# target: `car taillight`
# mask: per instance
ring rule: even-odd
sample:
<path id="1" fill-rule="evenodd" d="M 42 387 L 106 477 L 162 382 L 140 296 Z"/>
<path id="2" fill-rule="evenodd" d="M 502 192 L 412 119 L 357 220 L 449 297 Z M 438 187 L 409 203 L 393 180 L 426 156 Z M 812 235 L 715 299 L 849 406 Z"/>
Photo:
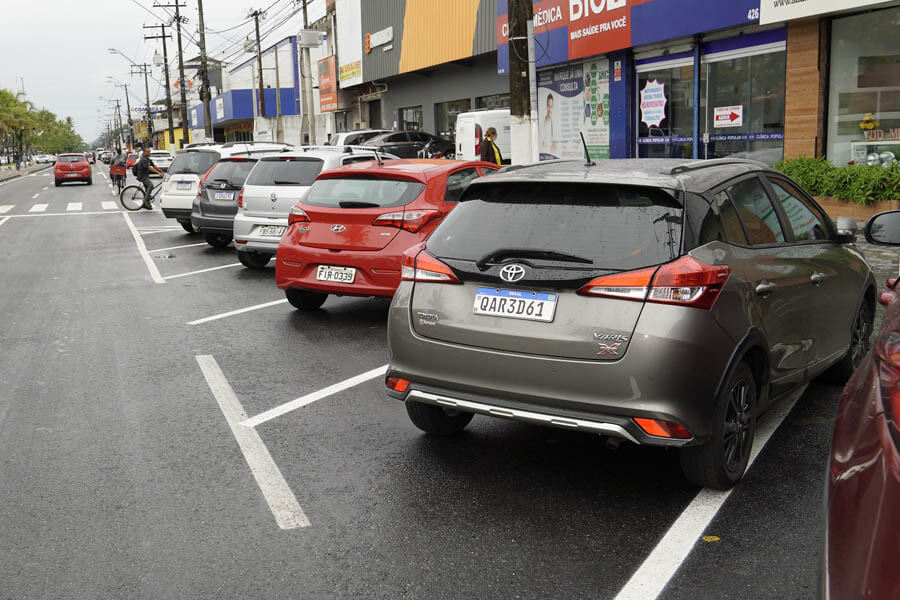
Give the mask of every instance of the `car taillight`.
<path id="1" fill-rule="evenodd" d="M 882 401 L 886 412 L 896 425 L 900 416 L 900 332 L 889 332 L 880 336 L 876 341 L 873 347 L 874 355 L 874 366 L 878 377 Z M 895 438 L 900 444 L 900 430 Z"/>
<path id="2" fill-rule="evenodd" d="M 690 439 L 693 435 L 682 426 L 676 423 L 660 419 L 638 418 L 633 419 L 643 431 L 652 436 L 659 437 L 681 439 Z"/>
<path id="3" fill-rule="evenodd" d="M 291 225 L 301 222 L 310 222 L 310 219 L 306 212 L 297 206 L 293 206 L 290 211 L 288 217 L 288 224 Z"/>
<path id="4" fill-rule="evenodd" d="M 388 376 L 385 380 L 385 385 L 390 389 L 399 392 L 405 392 L 408 388 L 410 384 L 409 380 L 401 378 L 394 376 Z"/>
<path id="5" fill-rule="evenodd" d="M 428 254 L 424 249 L 424 242 L 408 249 L 403 255 L 402 262 L 401 279 L 405 281 L 440 283 L 461 283 L 449 266 Z"/>
<path id="6" fill-rule="evenodd" d="M 241 188 L 238 198 L 237 202 L 237 206 L 239 207 L 243 207 L 243 198 L 242 200 L 243 194 L 243 188 Z"/>
<path id="7" fill-rule="evenodd" d="M 724 265 L 714 266 L 703 263 L 690 256 L 686 256 L 657 268 L 649 268 L 603 276 L 590 281 L 577 292 L 583 295 L 605 296 L 640 301 L 678 305 L 706 309 L 710 309 L 730 274 L 730 267 Z"/>
<path id="8" fill-rule="evenodd" d="M 427 210 L 420 210 L 402 211 L 387 213 L 379 216 L 373 221 L 373 225 L 379 225 L 400 228 L 412 232 L 416 232 L 423 228 L 426 224 L 441 217 L 441 212 L 437 210 L 425 209 Z"/>

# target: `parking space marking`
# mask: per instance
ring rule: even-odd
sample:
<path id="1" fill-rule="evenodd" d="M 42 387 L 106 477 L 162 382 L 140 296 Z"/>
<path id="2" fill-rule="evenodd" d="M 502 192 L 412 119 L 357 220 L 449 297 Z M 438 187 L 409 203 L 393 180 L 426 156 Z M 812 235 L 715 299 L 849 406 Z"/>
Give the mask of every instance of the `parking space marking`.
<path id="1" fill-rule="evenodd" d="M 27 218 L 44 217 L 67 216 L 79 216 L 105 214 L 117 214 L 124 211 L 113 212 L 95 211 L 70 212 L 56 213 L 41 213 L 46 209 L 46 205 L 37 204 L 36 207 L 43 207 L 35 211 L 34 207 L 29 212 L 31 213 L 36 212 L 42 214 L 25 214 L 9 215 L 9 218 Z"/>
<path id="2" fill-rule="evenodd" d="M 239 424 L 252 428 L 289 412 L 309 405 L 317 401 L 375 378 L 382 376 L 387 372 L 388 364 L 382 366 L 298 398 L 259 414 L 249 419 L 244 420 Z"/>
<path id="3" fill-rule="evenodd" d="M 66 210 L 69 211 L 78 211 L 82 210 L 83 206 L 84 205 L 80 202 L 68 202 Z"/>
<path id="4" fill-rule="evenodd" d="M 32 213 L 39 212 L 43 212 L 47 210 L 48 204 L 36 204 L 31 207 L 32 208 L 28 211 Z"/>
<path id="5" fill-rule="evenodd" d="M 4 205 L 0 206 L 0 214 L 2 214 L 8 212 L 15 207 L 13 206 L 15 205 Z"/>
<path id="6" fill-rule="evenodd" d="M 117 206 L 115 202 L 111 201 L 101 201 L 101 205 L 102 209 L 107 210 L 113 210 L 117 208 Z"/>
<path id="7" fill-rule="evenodd" d="M 35 198 L 39 197 L 40 193 L 37 193 L 32 196 L 32 199 L 37 199 Z"/>
<path id="8" fill-rule="evenodd" d="M 255 429 L 239 426 L 240 421 L 247 415 L 213 356 L 209 355 L 199 355 L 195 357 L 207 383 L 223 414 L 278 525 L 282 529 L 292 529 L 310 526 L 308 519 L 261 438 Z"/>
<path id="9" fill-rule="evenodd" d="M 166 280 L 184 277 L 207 272 L 217 270 L 239 266 L 241 266 L 241 263 L 234 263 L 225 265 L 214 267 L 183 273 L 178 274 L 165 277 L 162 279 Z"/>
<path id="10" fill-rule="evenodd" d="M 287 298 L 269 302 L 227 312 L 193 321 L 185 323 L 191 325 L 195 325 L 212 321 L 248 312 L 282 304 L 288 302 Z"/>
<path id="11" fill-rule="evenodd" d="M 43 191 L 45 191 L 49 189 L 49 186 L 45 186 L 42 190 Z"/>
<path id="12" fill-rule="evenodd" d="M 655 600 L 681 565 L 732 492 L 733 488 L 727 491 L 704 489 L 700 491 L 672 525 L 650 554 L 616 596 L 614 600 Z M 774 406 L 764 414 L 764 418 L 758 425 L 747 467 L 747 472 L 765 445 L 792 409 L 801 394 L 796 394 Z"/>
<path id="13" fill-rule="evenodd" d="M 5 217 L 1 219 L 0 220 L 0 225 L 2 225 L 6 222 L 10 220 L 10 217 Z"/>
<path id="14" fill-rule="evenodd" d="M 147 267 L 151 277 L 155 283 L 159 284 L 166 283 L 149 254 L 142 238 L 135 227 L 128 213 L 122 210 L 123 216 L 132 234 L 139 252 Z M 115 214 L 113 213 L 99 213 L 102 214 Z"/>
<path id="15" fill-rule="evenodd" d="M 204 246 L 209 246 L 205 241 L 200 243 L 188 244 L 156 249 L 152 250 L 149 250 L 149 252 L 158 252 L 171 250 L 191 247 Z"/>

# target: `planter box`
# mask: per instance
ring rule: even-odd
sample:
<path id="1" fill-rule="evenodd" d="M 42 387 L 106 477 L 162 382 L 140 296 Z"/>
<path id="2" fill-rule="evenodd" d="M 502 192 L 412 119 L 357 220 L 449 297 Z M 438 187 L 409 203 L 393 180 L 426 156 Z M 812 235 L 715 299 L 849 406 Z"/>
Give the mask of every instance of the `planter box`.
<path id="1" fill-rule="evenodd" d="M 829 197 L 815 197 L 817 202 L 833 220 L 840 216 L 850 217 L 858 221 L 866 221 L 872 216 L 881 212 L 900 209 L 900 200 L 895 200 L 879 202 L 871 205 L 865 205 L 849 202 L 841 202 Z"/>

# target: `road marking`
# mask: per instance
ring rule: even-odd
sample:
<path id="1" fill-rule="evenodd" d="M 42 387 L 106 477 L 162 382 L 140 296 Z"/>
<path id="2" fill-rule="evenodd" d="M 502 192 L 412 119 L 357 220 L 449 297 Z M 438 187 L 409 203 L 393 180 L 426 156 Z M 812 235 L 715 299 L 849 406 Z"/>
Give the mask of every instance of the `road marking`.
<path id="1" fill-rule="evenodd" d="M 99 215 L 97 214 L 117 214 L 124 211 L 113 212 L 93 211 L 83 211 L 81 212 L 46 213 L 40 214 L 25 214 L 9 215 L 9 218 L 26 218 L 43 217 L 66 216 Z M 28 211 L 31 212 L 39 212 L 45 209 L 41 209 L 38 211 Z M 35 205 L 39 207 L 44 205 Z"/>
<path id="2" fill-rule="evenodd" d="M 9 220 L 10 220 L 10 217 L 7 217 L 0 219 L 0 226 Z"/>
<path id="3" fill-rule="evenodd" d="M 34 204 L 29 211 L 29 212 L 33 213 L 46 211 L 48 204 Z"/>
<path id="4" fill-rule="evenodd" d="M 81 202 L 68 202 L 66 210 L 69 211 L 78 211 L 82 210 L 82 206 L 83 207 Z"/>
<path id="5" fill-rule="evenodd" d="M 176 246 L 157 249 L 153 250 L 149 250 L 149 252 L 158 252 L 184 248 L 200 246 L 205 246 L 209 245 L 205 242 L 200 243 L 190 244 Z"/>
<path id="6" fill-rule="evenodd" d="M 207 272 L 217 270 L 239 266 L 241 266 L 241 263 L 235 263 L 194 271 L 169 276 L 162 278 L 166 280 L 184 277 Z"/>
<path id="7" fill-rule="evenodd" d="M 102 209 L 107 210 L 113 210 L 117 208 L 117 206 L 115 202 L 111 201 L 101 201 L 101 205 Z"/>
<path id="8" fill-rule="evenodd" d="M 40 194 L 41 193 L 37 193 L 32 196 L 32 199 L 36 199 Z"/>
<path id="9" fill-rule="evenodd" d="M 0 214 L 2 214 L 8 212 L 15 207 L 13 206 L 15 205 L 4 205 L 0 206 Z"/>
<path id="10" fill-rule="evenodd" d="M 298 398 L 273 408 L 241 422 L 245 427 L 255 427 L 263 423 L 278 417 L 286 413 L 303 407 L 322 399 L 375 378 L 382 376 L 386 373 L 388 365 L 384 365 L 317 391 Z"/>
<path id="11" fill-rule="evenodd" d="M 239 426 L 239 421 L 247 415 L 214 358 L 209 355 L 199 355 L 195 357 L 207 383 L 220 408 L 269 507 L 280 529 L 291 529 L 308 527 L 310 523 L 264 443 L 255 429 Z"/>
<path id="12" fill-rule="evenodd" d="M 669 529 L 653 550 L 617 595 L 614 600 L 653 600 L 658 597 L 674 574 L 689 555 L 695 544 L 728 498 L 733 490 L 723 491 L 703 489 L 695 497 Z M 765 419 L 758 426 L 747 468 L 747 472 L 772 435 L 790 412 L 801 393 L 777 404 L 764 414 Z"/>
<path id="13" fill-rule="evenodd" d="M 231 311 L 185 323 L 189 325 L 195 325 L 212 321 L 247 312 L 282 304 L 287 302 L 287 298 L 275 301 L 269 302 Z"/>
<path id="14" fill-rule="evenodd" d="M 138 250 L 146 265 L 153 281 L 158 284 L 165 283 L 165 280 L 161 276 L 158 269 L 147 250 L 143 240 L 139 234 L 127 212 L 122 211 L 123 216 L 132 234 L 137 246 Z M 99 213 L 102 214 L 115 214 L 113 213 Z"/>
<path id="15" fill-rule="evenodd" d="M 49 189 L 49 186 L 45 186 L 42 190 L 43 191 L 45 191 Z"/>

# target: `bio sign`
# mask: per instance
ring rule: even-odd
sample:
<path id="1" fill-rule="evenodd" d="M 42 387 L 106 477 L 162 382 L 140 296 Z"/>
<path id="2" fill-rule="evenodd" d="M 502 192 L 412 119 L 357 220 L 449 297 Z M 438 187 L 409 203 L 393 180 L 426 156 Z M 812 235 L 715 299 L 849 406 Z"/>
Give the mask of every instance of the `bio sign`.
<path id="1" fill-rule="evenodd" d="M 538 67 L 553 65 L 631 47 L 758 21 L 760 0 L 533 0 L 536 63 Z M 508 0 L 497 0 L 498 73 L 507 73 L 509 56 L 508 37 Z"/>

